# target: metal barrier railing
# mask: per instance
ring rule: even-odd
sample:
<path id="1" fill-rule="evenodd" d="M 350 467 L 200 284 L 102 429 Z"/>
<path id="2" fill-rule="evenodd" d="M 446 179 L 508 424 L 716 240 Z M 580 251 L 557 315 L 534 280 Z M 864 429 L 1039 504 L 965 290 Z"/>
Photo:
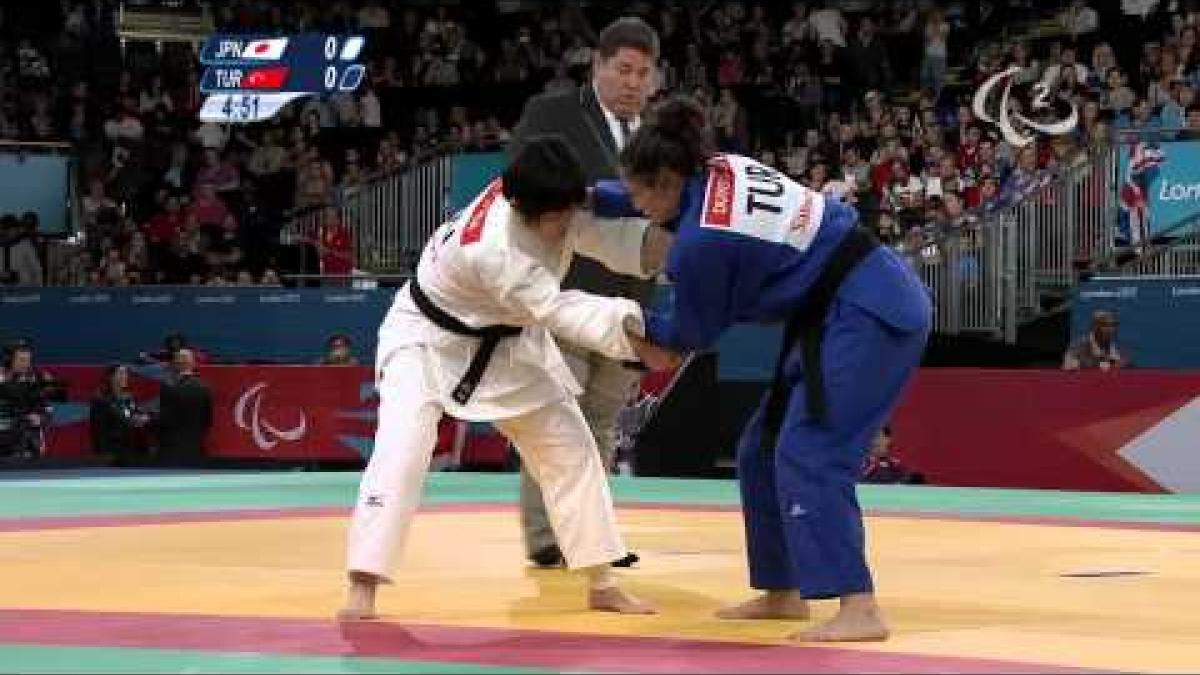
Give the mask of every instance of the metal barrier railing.
<path id="1" fill-rule="evenodd" d="M 1097 272 L 1106 276 L 1130 277 L 1139 276 L 1193 276 L 1200 274 L 1200 212 L 1184 219 L 1152 235 L 1149 241 L 1121 246 L 1110 246 L 1095 268 Z M 1117 134 L 1122 143 L 1127 145 L 1138 142 L 1153 144 L 1165 141 L 1191 141 L 1200 140 L 1200 131 L 1189 129 L 1157 129 L 1153 130 L 1124 130 Z M 1114 176 L 1114 193 L 1120 188 L 1122 176 Z M 1117 217 L 1113 217 L 1110 222 L 1115 225 Z"/>
<path id="2" fill-rule="evenodd" d="M 438 155 L 398 172 L 376 178 L 361 186 L 340 193 L 335 204 L 305 208 L 295 213 L 283 232 L 285 240 L 310 242 L 324 253 L 322 234 L 340 223 L 347 227 L 351 240 L 350 265 L 355 269 L 378 272 L 414 269 L 426 241 L 446 217 L 446 201 L 451 186 L 452 158 L 448 155 Z"/>
<path id="3" fill-rule="evenodd" d="M 933 292 L 935 330 L 945 334 L 957 334 L 967 331 L 985 333 L 997 339 L 1004 338 L 1007 324 L 1004 299 L 1012 295 L 1013 268 L 1015 248 L 1012 244 L 1013 230 L 1010 221 L 997 219 L 986 226 L 976 223 L 968 224 L 958 231 L 945 234 L 927 243 L 911 258 L 924 282 Z"/>
<path id="4" fill-rule="evenodd" d="M 1113 149 L 1106 149 L 1081 158 L 1056 174 L 1046 174 L 1033 181 L 1014 203 L 995 211 L 974 214 L 965 226 L 939 234 L 926 243 L 923 249 L 934 254 L 915 256 L 916 268 L 934 294 L 937 315 L 934 323 L 939 332 L 954 334 L 969 331 L 988 333 L 1011 344 L 1016 341 L 1018 323 L 1040 314 L 1045 293 L 1062 293 L 1074 285 L 1081 274 L 1109 256 L 1113 247 L 1112 224 L 1116 222 L 1118 205 L 1115 184 L 1118 157 Z"/>
<path id="5" fill-rule="evenodd" d="M 1074 284 L 1081 267 L 1108 253 L 1112 245 L 1110 223 L 1115 222 L 1117 205 L 1113 181 L 1116 170 L 1116 152 L 1103 152 L 1032 184 L 1015 204 L 977 217 L 977 225 L 940 235 L 926 243 L 920 255 L 914 255 L 916 268 L 935 294 L 937 330 L 944 333 L 981 332 L 1015 343 L 1018 322 L 1040 312 L 1041 293 L 1048 288 L 1064 290 Z M 285 235 L 313 243 L 321 251 L 321 234 L 337 221 L 346 225 L 352 238 L 352 268 L 368 272 L 411 272 L 428 237 L 446 217 L 445 206 L 452 176 L 450 156 L 444 154 L 397 173 L 375 180 L 342 197 L 337 205 L 307 209 L 294 216 Z"/>
<path id="6" fill-rule="evenodd" d="M 1130 251 L 1117 246 L 1114 235 L 1118 214 L 1118 153 L 1114 146 L 1083 156 L 1054 174 L 1046 174 L 1031 182 L 1012 204 L 991 212 L 974 214 L 971 223 L 954 231 L 940 233 L 909 254 L 920 275 L 935 294 L 936 330 L 944 333 L 981 332 L 1014 344 L 1019 324 L 1042 314 L 1047 295 L 1063 300 L 1080 278 L 1107 268 L 1120 275 L 1200 274 L 1200 232 L 1188 232 L 1142 254 L 1135 262 L 1118 266 L 1114 263 Z M 286 231 L 288 235 L 319 244 L 322 231 L 334 217 L 347 225 L 352 237 L 353 268 L 369 272 L 405 272 L 413 270 L 426 240 L 446 216 L 445 206 L 452 176 L 450 155 L 441 155 L 401 172 L 373 181 L 342 197 L 338 205 L 307 210 L 295 216 Z"/>
<path id="7" fill-rule="evenodd" d="M 1156 236 L 1153 242 L 1140 251 L 1124 250 L 1103 273 L 1108 276 L 1128 277 L 1147 276 L 1200 276 L 1200 214 L 1183 221 Z"/>

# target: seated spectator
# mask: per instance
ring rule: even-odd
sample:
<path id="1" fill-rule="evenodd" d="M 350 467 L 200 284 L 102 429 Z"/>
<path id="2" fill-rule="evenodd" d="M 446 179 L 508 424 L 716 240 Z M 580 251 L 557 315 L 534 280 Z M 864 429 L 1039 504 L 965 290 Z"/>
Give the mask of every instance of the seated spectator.
<path id="1" fill-rule="evenodd" d="M 200 125 L 192 135 L 192 139 L 206 149 L 223 150 L 229 138 L 229 133 L 225 125 L 209 121 Z"/>
<path id="2" fill-rule="evenodd" d="M 856 192 L 865 192 L 870 190 L 871 184 L 871 166 L 863 159 L 859 150 L 853 146 L 847 146 L 841 155 L 842 163 L 841 169 L 842 179 L 850 185 Z"/>
<path id="3" fill-rule="evenodd" d="M 892 448 L 892 434 L 890 426 L 884 426 L 877 435 L 873 442 L 861 471 L 860 482 L 875 484 L 923 484 L 927 481 L 922 473 L 911 470 L 891 454 Z"/>
<path id="4" fill-rule="evenodd" d="M 207 239 L 200 231 L 185 231 L 172 244 L 162 260 L 160 274 L 163 282 L 176 285 L 186 285 L 196 276 L 204 277 L 208 270 L 208 264 L 206 256 L 207 248 Z"/>
<path id="5" fill-rule="evenodd" d="M 979 185 L 979 189 L 975 192 L 976 198 L 976 203 L 969 206 L 972 208 L 979 208 L 985 213 L 993 211 L 999 208 L 1002 204 L 999 193 L 1000 187 L 999 179 L 993 176 L 987 176 L 982 178 Z"/>
<path id="6" fill-rule="evenodd" d="M 209 238 L 209 244 L 206 256 L 209 267 L 221 270 L 232 268 L 240 263 L 244 256 L 238 236 L 238 225 L 232 214 L 227 214 L 220 227 L 214 229 L 210 228 L 207 234 Z"/>
<path id="7" fill-rule="evenodd" d="M 1075 49 L 1069 47 L 1063 49 L 1059 56 L 1059 62 L 1048 66 L 1043 74 L 1042 82 L 1051 90 L 1056 88 L 1067 72 L 1073 71 L 1072 82 L 1083 83 L 1088 80 L 1089 72 L 1086 66 L 1077 62 Z"/>
<path id="8" fill-rule="evenodd" d="M 1145 98 L 1139 98 L 1133 106 L 1131 114 L 1122 113 L 1116 119 L 1116 129 L 1131 129 L 1143 131 L 1155 131 L 1161 129 L 1163 125 L 1160 117 L 1156 114 L 1149 100 Z"/>
<path id="9" fill-rule="evenodd" d="M 824 192 L 827 184 L 830 180 L 830 174 L 829 167 L 823 156 L 814 156 L 810 158 L 810 163 L 804 179 L 802 182 L 808 188 L 817 192 Z"/>
<path id="10" fill-rule="evenodd" d="M 1098 13 L 1083 0 L 1072 0 L 1068 8 L 1060 15 L 1059 20 L 1062 26 L 1075 42 L 1083 41 L 1086 43 L 1096 31 L 1099 26 Z"/>
<path id="11" fill-rule="evenodd" d="M 1064 356 L 1062 370 L 1117 370 L 1130 367 L 1132 362 L 1118 349 L 1116 338 L 1118 323 L 1115 313 L 1107 310 L 1096 310 L 1093 314 L 1089 332 L 1069 347 Z"/>
<path id="12" fill-rule="evenodd" d="M 186 185 L 192 184 L 191 171 L 189 166 L 187 146 L 182 143 L 173 143 L 169 151 L 168 165 L 161 174 L 161 178 L 164 183 L 177 191 L 183 190 Z"/>
<path id="13" fill-rule="evenodd" d="M 221 152 L 214 148 L 205 148 L 202 163 L 195 177 L 197 189 L 204 184 L 211 185 L 215 192 L 222 195 L 236 191 L 240 184 L 240 174 L 237 168 L 230 160 L 227 154 L 223 157 Z"/>
<path id="14" fill-rule="evenodd" d="M 311 207 L 324 205 L 330 202 L 332 189 L 334 185 L 332 171 L 327 169 L 326 165 L 315 152 L 310 150 L 306 152 L 306 159 L 296 174 L 296 206 L 301 207 Z"/>
<path id="15" fill-rule="evenodd" d="M 1137 101 L 1137 95 L 1130 86 L 1127 74 L 1121 68 L 1112 68 L 1107 73 L 1104 86 L 1101 91 L 1100 106 L 1119 120 L 1125 117 Z"/>
<path id="16" fill-rule="evenodd" d="M 178 195 L 170 194 L 165 200 L 163 211 L 152 216 L 145 226 L 145 231 L 152 255 L 157 259 L 165 255 L 174 241 L 179 238 L 184 225 L 184 217 Z"/>
<path id="17" fill-rule="evenodd" d="M 266 268 L 261 276 L 259 285 L 270 287 L 281 287 L 282 283 L 278 272 L 273 268 Z"/>
<path id="18" fill-rule="evenodd" d="M 974 226 L 974 217 L 966 213 L 962 194 L 955 191 L 948 191 L 941 195 L 940 204 L 934 218 L 927 226 L 928 231 L 944 237 L 949 236 L 957 237 L 962 235 L 964 230 Z"/>
<path id="19" fill-rule="evenodd" d="M 942 198 L 949 193 L 963 193 L 967 187 L 955 158 L 951 156 L 943 156 L 936 167 L 936 172 L 930 172 L 925 184 L 925 191 L 926 197 L 937 197 Z"/>
<path id="20" fill-rule="evenodd" d="M 93 453 L 108 460 L 116 466 L 136 466 L 144 464 L 148 458 L 146 440 L 141 433 L 148 427 L 152 416 L 138 405 L 131 392 L 129 385 L 130 370 L 124 365 L 114 365 L 106 368 L 103 381 L 90 403 L 89 418 Z"/>
<path id="21" fill-rule="evenodd" d="M 90 230 L 96 226 L 102 212 L 116 213 L 118 209 L 116 202 L 106 194 L 106 185 L 104 180 L 97 178 L 89 182 L 88 193 L 82 198 L 82 216 L 84 228 Z"/>
<path id="22" fill-rule="evenodd" d="M 42 286 L 46 282 L 38 246 L 38 218 L 35 213 L 27 212 L 19 222 L 14 219 L 6 219 L 7 226 L 0 233 L 0 281 L 19 286 Z"/>
<path id="23" fill-rule="evenodd" d="M 1036 190 L 1041 183 L 1041 178 L 1038 166 L 1038 150 L 1036 145 L 1031 145 L 1019 150 L 1016 167 L 1010 172 L 1008 178 L 1002 185 L 1002 200 L 1011 203 L 1024 198 Z"/>
<path id="24" fill-rule="evenodd" d="M 891 161 L 890 180 L 884 198 L 884 202 L 893 205 L 894 209 L 900 205 L 908 203 L 908 197 L 923 194 L 926 188 L 924 182 L 920 177 L 910 175 L 908 162 L 902 159 L 895 159 Z"/>
<path id="25" fill-rule="evenodd" d="M 891 214 L 895 220 L 897 228 L 904 233 L 914 229 L 921 229 L 926 223 L 926 211 L 929 204 L 925 199 L 923 192 L 916 190 L 907 190 L 900 194 L 898 201 L 889 203 Z"/>
<path id="26" fill-rule="evenodd" d="M 116 112 L 104 125 L 105 136 L 118 147 L 136 146 L 142 142 L 144 135 L 144 127 L 137 114 L 137 102 L 131 98 L 123 98 L 120 102 L 120 106 Z"/>
<path id="27" fill-rule="evenodd" d="M 330 337 L 327 343 L 328 351 L 318 362 L 319 365 L 352 366 L 360 365 L 358 358 L 352 353 L 351 344 L 349 337 L 343 334 L 338 334 Z"/>
<path id="28" fill-rule="evenodd" d="M 1163 104 L 1160 115 L 1163 128 L 1169 130 L 1183 129 L 1187 126 L 1186 121 L 1187 110 L 1195 100 L 1195 91 L 1191 86 L 1180 80 L 1172 82 L 1171 96 L 1169 100 Z"/>
<path id="29" fill-rule="evenodd" d="M 190 208 L 190 212 L 195 216 L 200 227 L 221 227 L 230 212 L 225 202 L 217 193 L 214 185 L 210 183 L 200 183 L 197 188 L 196 197 Z"/>

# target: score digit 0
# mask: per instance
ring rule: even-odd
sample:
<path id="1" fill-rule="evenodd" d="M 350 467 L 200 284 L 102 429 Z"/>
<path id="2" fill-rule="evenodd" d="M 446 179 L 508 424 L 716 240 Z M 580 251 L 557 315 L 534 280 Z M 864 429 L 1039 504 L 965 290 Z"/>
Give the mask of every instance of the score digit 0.
<path id="1" fill-rule="evenodd" d="M 332 90 L 336 87 L 338 76 L 338 74 L 336 66 L 331 65 L 326 67 L 324 77 L 325 90 Z"/>
<path id="2" fill-rule="evenodd" d="M 333 36 L 326 37 L 326 40 L 324 46 L 324 55 L 327 60 L 333 60 L 337 58 L 339 47 L 337 38 Z M 331 87 L 334 85 L 327 85 L 327 87 Z"/>

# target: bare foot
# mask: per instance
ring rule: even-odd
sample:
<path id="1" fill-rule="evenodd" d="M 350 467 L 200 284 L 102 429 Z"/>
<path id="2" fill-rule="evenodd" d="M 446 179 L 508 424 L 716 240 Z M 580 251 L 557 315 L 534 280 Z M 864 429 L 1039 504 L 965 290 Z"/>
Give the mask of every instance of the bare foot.
<path id="1" fill-rule="evenodd" d="M 858 594 L 843 597 L 838 614 L 829 620 L 815 627 L 801 631 L 791 636 L 792 640 L 800 642 L 850 642 L 883 641 L 889 637 L 889 630 L 872 594 Z"/>
<path id="2" fill-rule="evenodd" d="M 637 598 L 618 587 L 612 587 L 601 589 L 589 589 L 588 600 L 589 609 L 593 610 L 614 612 L 622 614 L 640 614 L 645 615 L 658 613 L 655 607 Z"/>
<path id="3" fill-rule="evenodd" d="M 732 620 L 807 620 L 810 615 L 808 605 L 804 598 L 796 591 L 768 591 L 750 600 L 718 610 L 716 616 L 721 619 Z"/>
<path id="4" fill-rule="evenodd" d="M 346 607 L 338 611 L 336 616 L 337 620 L 343 622 L 366 621 L 374 620 L 379 618 L 378 614 L 372 610 Z"/>
<path id="5" fill-rule="evenodd" d="M 337 614 L 337 620 L 342 621 L 364 621 L 378 618 L 375 608 L 375 599 L 378 579 L 371 575 L 353 571 L 350 575 L 350 585 L 348 589 L 345 606 Z"/>

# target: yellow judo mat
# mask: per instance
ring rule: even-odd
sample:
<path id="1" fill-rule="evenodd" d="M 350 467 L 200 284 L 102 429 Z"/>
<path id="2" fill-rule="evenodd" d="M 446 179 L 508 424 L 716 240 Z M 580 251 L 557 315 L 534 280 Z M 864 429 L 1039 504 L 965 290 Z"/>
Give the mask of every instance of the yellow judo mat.
<path id="1" fill-rule="evenodd" d="M 732 481 L 617 480 L 620 521 L 630 547 L 643 557 L 639 567 L 620 573 L 631 590 L 660 606 L 660 615 L 634 618 L 584 611 L 582 578 L 564 570 L 531 570 L 524 562 L 515 503 L 515 475 L 435 474 L 429 481 L 427 507 L 418 518 L 396 584 L 380 590 L 381 622 L 343 626 L 331 619 L 342 598 L 344 543 L 356 474 L 262 474 L 0 481 L 0 672 L 430 672 L 1009 672 L 1084 671 L 1191 672 L 1200 668 L 1200 500 L 1189 497 L 891 487 L 863 488 L 871 553 L 880 599 L 894 630 L 892 639 L 875 645 L 796 646 L 784 638 L 805 623 L 718 621 L 715 609 L 748 596 L 741 518 Z M 815 621 L 832 614 L 833 603 L 815 603 Z"/>

